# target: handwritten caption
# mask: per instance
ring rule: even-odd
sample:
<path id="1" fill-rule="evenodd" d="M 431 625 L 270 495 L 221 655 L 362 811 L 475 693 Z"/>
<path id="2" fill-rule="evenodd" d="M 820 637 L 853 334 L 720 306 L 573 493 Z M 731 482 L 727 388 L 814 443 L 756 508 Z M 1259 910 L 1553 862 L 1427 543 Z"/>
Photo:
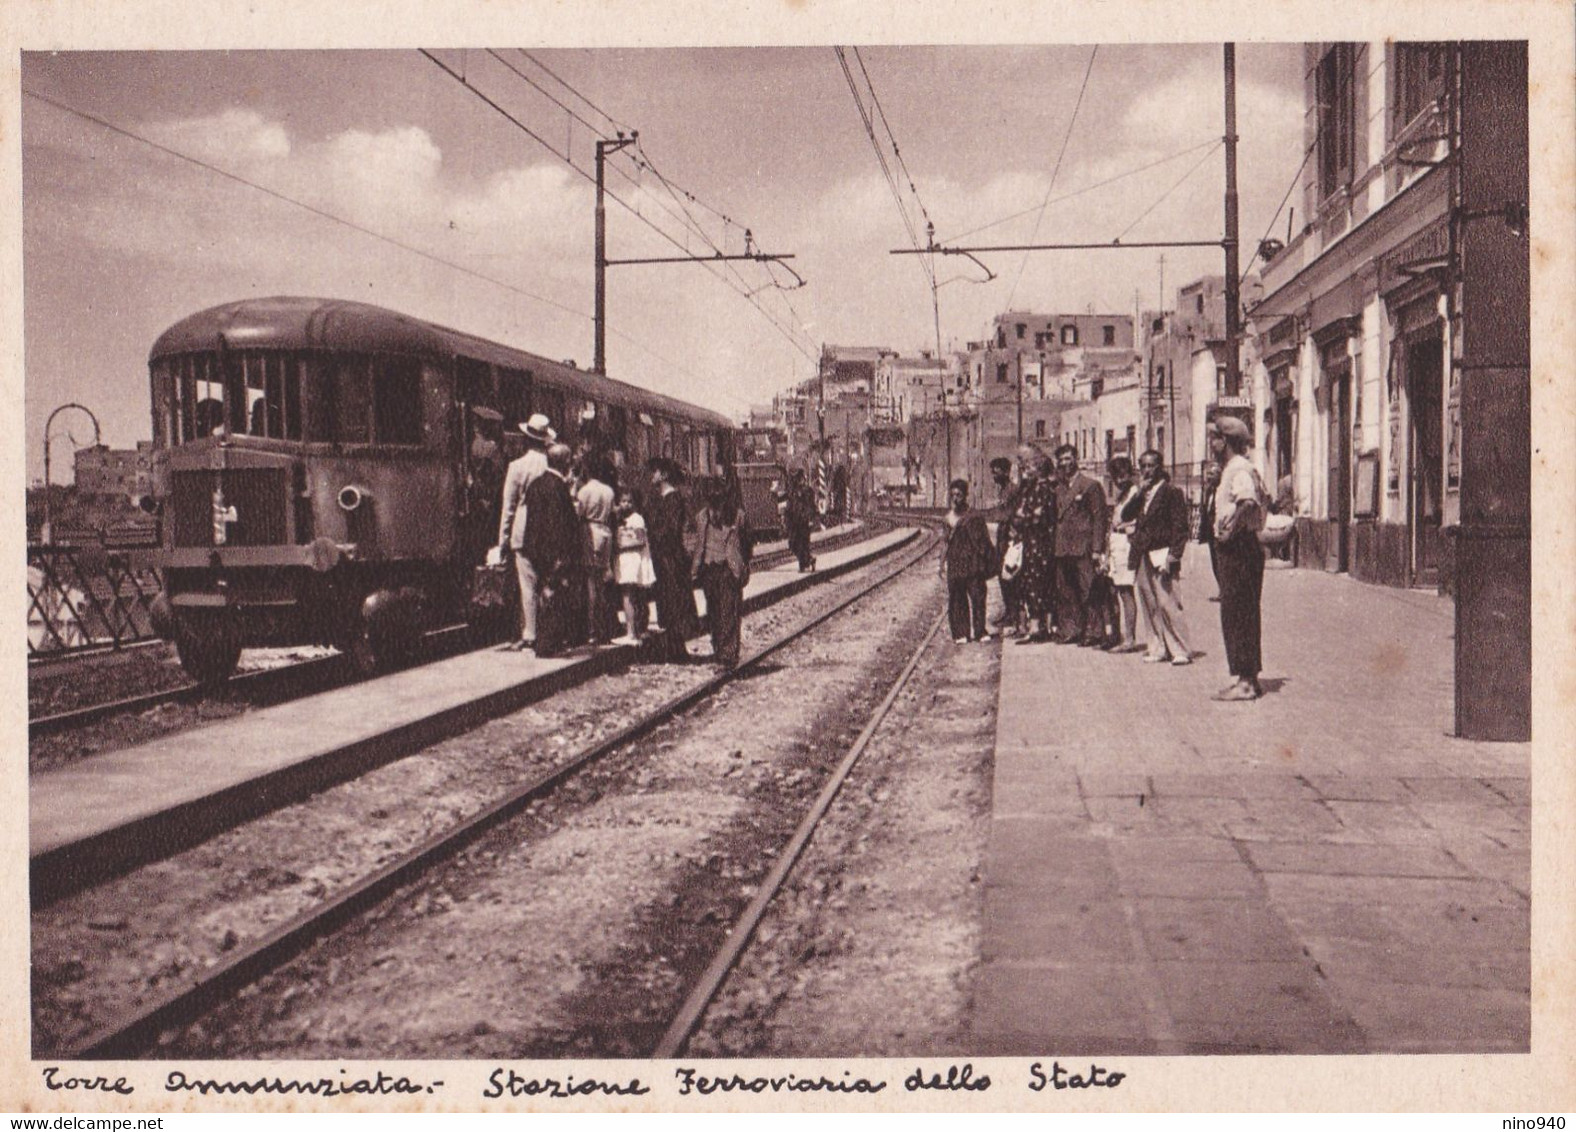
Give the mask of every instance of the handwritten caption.
<path id="1" fill-rule="evenodd" d="M 885 1092 L 979 1094 L 993 1089 L 993 1079 L 967 1062 L 934 1069 L 918 1067 L 898 1081 L 860 1075 L 852 1070 L 830 1073 L 717 1073 L 685 1064 L 674 1068 L 671 1082 L 636 1078 L 608 1079 L 568 1074 L 532 1075 L 504 1065 L 491 1069 L 480 1090 L 481 1099 L 565 1099 L 637 1097 L 659 1091 L 681 1097 L 705 1097 L 714 1095 L 799 1093 L 873 1095 Z M 381 1071 L 351 1071 L 342 1067 L 337 1073 L 306 1078 L 283 1075 L 239 1076 L 197 1076 L 180 1069 L 167 1070 L 160 1087 L 164 1093 L 227 1096 L 395 1097 L 436 1094 L 447 1087 L 444 1080 L 415 1078 Z M 1025 1088 L 1030 1092 L 1118 1088 L 1129 1074 L 1092 1063 L 1067 1066 L 1055 1060 L 1031 1062 L 1024 1074 L 1002 1084 L 1005 1089 Z M 128 1076 L 76 1075 L 47 1065 L 41 1070 L 44 1087 L 54 1092 L 134 1094 L 137 1086 Z"/>

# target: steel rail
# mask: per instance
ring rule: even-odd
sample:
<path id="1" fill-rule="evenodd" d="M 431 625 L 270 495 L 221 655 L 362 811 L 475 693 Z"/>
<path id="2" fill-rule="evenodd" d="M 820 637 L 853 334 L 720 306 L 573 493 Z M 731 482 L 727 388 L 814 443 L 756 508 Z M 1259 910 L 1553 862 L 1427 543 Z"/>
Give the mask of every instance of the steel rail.
<path id="1" fill-rule="evenodd" d="M 29 719 L 28 732 L 30 740 L 89 725 L 113 715 L 141 713 L 168 703 L 182 703 L 202 700 L 220 690 L 251 695 L 268 693 L 297 679 L 310 682 L 305 694 L 328 690 L 356 681 L 360 677 L 348 670 L 342 654 L 294 662 L 270 669 L 235 674 L 215 689 L 196 682 Z M 452 624 L 426 633 L 424 648 L 436 647 L 441 651 L 423 658 L 428 662 L 454 655 L 464 643 L 465 626 Z M 874 524 L 816 543 L 817 549 L 832 550 L 879 532 Z M 770 569 L 792 559 L 791 551 L 776 549 L 754 560 L 755 569 Z M 75 659 L 87 660 L 105 653 L 92 653 L 73 658 L 59 657 L 50 663 L 67 663 Z M 150 647 L 163 641 L 140 642 L 136 647 Z M 320 681 L 315 675 L 320 672 L 324 674 Z"/>
<path id="2" fill-rule="evenodd" d="M 653 1052 L 653 1058 L 669 1059 L 679 1055 L 703 1015 L 752 940 L 769 907 L 787 879 L 843 785 L 912 676 L 947 616 L 945 609 L 936 618 L 882 702 L 877 707 L 862 731 L 831 775 L 773 867 L 729 933 L 725 943 L 698 980 Z"/>
<path id="3" fill-rule="evenodd" d="M 935 527 L 929 527 L 929 536 L 897 566 L 819 615 L 686 692 L 675 697 L 611 735 L 585 747 L 570 758 L 449 829 L 431 837 L 398 858 L 221 960 L 191 983 L 98 1029 L 84 1040 L 50 1056 L 71 1060 L 130 1058 L 154 1045 L 163 1032 L 188 1024 L 289 961 L 313 943 L 376 904 L 432 866 L 450 858 L 474 840 L 597 761 L 677 717 L 764 660 L 929 558 L 937 542 Z"/>

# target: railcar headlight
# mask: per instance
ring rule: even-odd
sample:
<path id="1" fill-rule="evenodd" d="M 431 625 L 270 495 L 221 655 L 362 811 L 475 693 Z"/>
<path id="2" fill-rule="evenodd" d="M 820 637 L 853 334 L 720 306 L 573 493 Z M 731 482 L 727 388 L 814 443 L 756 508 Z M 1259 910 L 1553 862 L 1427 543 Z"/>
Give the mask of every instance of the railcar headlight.
<path id="1" fill-rule="evenodd" d="M 352 484 L 341 488 L 337 496 L 337 501 L 342 510 L 348 513 L 355 511 L 371 498 L 371 493 L 367 488 Z"/>

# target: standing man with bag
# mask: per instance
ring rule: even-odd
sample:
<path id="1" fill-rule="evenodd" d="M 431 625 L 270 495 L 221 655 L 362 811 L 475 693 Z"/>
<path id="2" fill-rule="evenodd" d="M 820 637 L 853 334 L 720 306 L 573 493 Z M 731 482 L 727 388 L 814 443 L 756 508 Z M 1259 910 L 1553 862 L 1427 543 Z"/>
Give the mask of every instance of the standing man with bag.
<path id="1" fill-rule="evenodd" d="M 535 414 L 520 426 L 526 445 L 525 454 L 510 463 L 505 476 L 497 545 L 506 554 L 513 550 L 521 597 L 521 634 L 511 648 L 517 651 L 535 647 L 537 639 L 537 604 L 538 576 L 528 557 L 522 550 L 526 528 L 527 511 L 524 505 L 527 489 L 547 468 L 546 450 L 556 437 L 545 414 Z"/>
<path id="2" fill-rule="evenodd" d="M 737 488 L 726 478 L 718 476 L 707 479 L 704 490 L 704 506 L 696 518 L 697 538 L 692 563 L 693 575 L 700 582 L 706 601 L 714 661 L 727 669 L 735 667 L 740 657 L 743 592 L 749 578 L 750 540 L 744 526 Z"/>
<path id="3" fill-rule="evenodd" d="M 1235 681 L 1212 697 L 1224 701 L 1252 701 L 1264 694 L 1258 678 L 1261 670 L 1261 598 L 1265 559 L 1257 534 L 1263 525 L 1268 501 L 1257 472 L 1246 456 L 1251 441 L 1247 425 L 1233 416 L 1218 416 L 1209 427 L 1209 442 L 1216 459 L 1223 463 L 1214 509 L 1222 629 L 1229 670 Z"/>

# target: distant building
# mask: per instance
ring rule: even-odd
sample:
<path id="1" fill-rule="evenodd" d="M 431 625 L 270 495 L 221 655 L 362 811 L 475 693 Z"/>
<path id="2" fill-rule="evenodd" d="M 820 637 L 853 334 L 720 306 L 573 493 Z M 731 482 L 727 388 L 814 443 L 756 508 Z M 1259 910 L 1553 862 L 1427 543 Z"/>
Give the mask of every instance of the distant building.
<path id="1" fill-rule="evenodd" d="M 153 446 L 151 441 L 139 441 L 133 450 L 118 450 L 102 445 L 77 450 L 73 466 L 77 491 L 84 495 L 102 495 L 123 496 L 129 499 L 148 494 L 152 491 Z"/>

